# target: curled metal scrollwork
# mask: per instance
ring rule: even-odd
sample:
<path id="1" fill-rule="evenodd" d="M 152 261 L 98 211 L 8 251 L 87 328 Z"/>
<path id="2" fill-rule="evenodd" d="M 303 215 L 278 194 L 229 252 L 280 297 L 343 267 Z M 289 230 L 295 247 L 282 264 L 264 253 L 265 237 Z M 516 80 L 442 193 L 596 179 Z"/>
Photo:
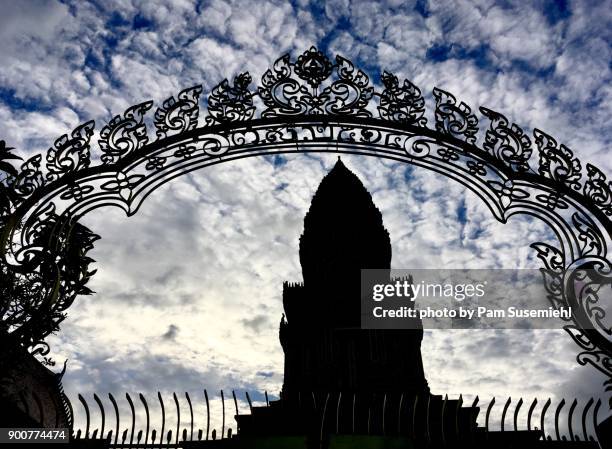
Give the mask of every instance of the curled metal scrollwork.
<path id="1" fill-rule="evenodd" d="M 181 91 L 176 98 L 173 96 L 164 101 L 161 107 L 156 110 L 154 123 L 157 129 L 156 133 L 158 138 L 163 138 L 167 136 L 169 132 L 179 133 L 193 129 L 197 126 L 199 111 L 199 106 L 198 102 L 202 89 L 201 84 Z"/>
<path id="2" fill-rule="evenodd" d="M 272 70 L 268 70 L 262 78 L 262 85 L 259 89 L 259 95 L 267 107 L 262 113 L 262 117 L 271 117 L 293 115 L 342 115 L 370 117 L 372 113 L 366 109 L 375 91 L 369 83 L 369 77 L 362 71 L 355 68 L 352 62 L 338 55 L 334 64 L 316 48 L 312 47 L 292 64 L 289 55 L 284 55 L 275 62 Z M 321 84 L 329 79 L 335 71 L 336 77 L 329 85 L 321 89 Z"/>
<path id="3" fill-rule="evenodd" d="M 9 178 L 9 182 L 11 182 L 11 187 L 15 194 L 20 200 L 30 195 L 46 183 L 41 170 L 41 163 L 42 157 L 40 154 L 36 154 L 28 159 L 21 167 L 19 174 L 13 178 Z"/>
<path id="4" fill-rule="evenodd" d="M 299 55 L 294 65 L 294 71 L 297 76 L 309 84 L 314 90 L 325 80 L 331 75 L 333 66 L 327 56 L 313 46 L 301 55 Z"/>
<path id="5" fill-rule="evenodd" d="M 46 158 L 47 174 L 47 181 L 53 181 L 67 173 L 81 170 L 88 167 L 90 163 L 90 148 L 89 144 L 95 125 L 94 121 L 88 121 L 75 129 L 72 133 L 70 138 L 65 134 L 56 140 L 53 147 L 48 150 Z"/>
<path id="6" fill-rule="evenodd" d="M 490 127 L 486 132 L 483 148 L 515 171 L 525 171 L 529 170 L 528 162 L 532 152 L 530 139 L 519 126 L 514 123 L 510 126 L 506 117 L 499 113 L 483 107 L 479 110 L 491 121 Z"/>
<path id="7" fill-rule="evenodd" d="M 124 112 L 123 116 L 117 115 L 101 130 L 100 134 L 99 145 L 102 152 L 101 159 L 105 164 L 110 164 L 115 162 L 128 154 L 137 150 L 146 144 L 149 140 L 143 120 L 145 114 L 153 105 L 153 101 L 148 101 L 143 103 L 130 107 Z"/>
<path id="8" fill-rule="evenodd" d="M 224 79 L 208 96 L 208 116 L 198 126 L 200 86 L 195 86 L 167 99 L 153 115 L 157 139 L 149 139 L 144 121 L 154 102 L 148 101 L 131 107 L 103 127 L 98 140 L 101 163 L 92 167 L 90 139 L 95 129 L 92 121 L 59 138 L 46 154 L 44 168 L 42 155 L 33 155 L 18 168 L 8 160 L 19 159 L 0 141 L 0 243 L 3 249 L 0 274 L 40 287 L 40 302 L 31 302 L 27 313 L 14 315 L 3 327 L 20 330 L 21 343 L 35 348 L 60 323 L 64 311 L 78 295 L 89 293 L 85 285 L 94 273 L 88 267 L 91 261 L 86 255 L 97 236 L 76 221 L 82 214 L 110 204 L 121 207 L 131 215 L 152 191 L 177 176 L 221 162 L 255 156 L 322 151 L 374 156 L 425 168 L 453 179 L 478 194 L 499 221 L 505 222 L 512 214 L 525 213 L 543 220 L 558 238 L 558 246 L 538 241 L 532 245 L 543 263 L 544 281 L 553 307 L 575 303 L 579 318 L 567 322 L 565 328 L 580 347 L 579 363 L 590 363 L 612 378 L 612 341 L 605 323 L 605 309 L 594 303 L 594 296 L 583 298 L 573 290 L 567 276 L 579 281 L 580 269 L 593 266 L 610 267 L 607 246 L 612 239 L 612 184 L 600 169 L 587 163 L 585 176 L 580 162 L 569 149 L 538 129 L 532 131 L 539 158 L 532 157 L 531 139 L 516 123 L 511 125 L 504 115 L 486 108 L 479 109 L 490 121 L 482 146 L 477 146 L 478 118 L 467 105 L 450 93 L 435 87 L 435 127 L 427 127 L 426 103 L 418 87 L 385 71 L 381 77 L 384 89 L 376 93 L 367 74 L 341 55 L 331 59 L 313 47 L 292 61 L 290 54 L 279 57 L 252 90 L 249 73 L 238 74 L 231 85 Z M 45 332 L 37 334 L 33 329 L 37 319 L 43 321 Z M 609 273 L 602 268 L 599 281 L 609 282 Z"/>
<path id="9" fill-rule="evenodd" d="M 453 136 L 472 144 L 476 142 L 476 134 L 478 131 L 478 118 L 471 112 L 471 108 L 463 102 L 457 103 L 456 98 L 450 93 L 435 87 L 433 93 L 436 103 L 435 115 L 436 125 L 436 131 Z"/>
<path id="10" fill-rule="evenodd" d="M 543 132 L 538 129 L 534 129 L 535 141 L 539 150 L 539 173 L 544 176 L 566 185 L 570 188 L 577 190 L 581 188 L 580 179 L 582 178 L 580 161 L 574 156 L 572 151 L 563 144 L 559 146 L 554 138 Z"/>
<path id="11" fill-rule="evenodd" d="M 588 180 L 585 183 L 584 190 L 584 194 L 598 207 L 608 216 L 612 216 L 612 181 L 607 181 L 605 175 L 596 167 L 590 164 L 586 164 Z"/>
<path id="12" fill-rule="evenodd" d="M 380 76 L 385 88 L 380 96 L 380 102 L 378 109 L 381 118 L 386 120 L 395 121 L 411 125 L 426 126 L 428 120 L 424 117 L 425 111 L 425 102 L 418 87 L 408 80 L 404 80 L 404 83 L 400 87 L 398 78 L 394 75 L 386 71 Z"/>
<path id="13" fill-rule="evenodd" d="M 208 109 L 209 115 L 206 119 L 206 123 L 209 125 L 216 123 L 233 122 L 249 120 L 253 117 L 255 110 L 253 104 L 252 95 L 248 87 L 252 80 L 249 74 L 246 72 L 237 76 L 234 80 L 234 85 L 230 86 L 227 80 L 223 80 L 220 84 L 213 88 L 212 92 L 208 99 Z"/>

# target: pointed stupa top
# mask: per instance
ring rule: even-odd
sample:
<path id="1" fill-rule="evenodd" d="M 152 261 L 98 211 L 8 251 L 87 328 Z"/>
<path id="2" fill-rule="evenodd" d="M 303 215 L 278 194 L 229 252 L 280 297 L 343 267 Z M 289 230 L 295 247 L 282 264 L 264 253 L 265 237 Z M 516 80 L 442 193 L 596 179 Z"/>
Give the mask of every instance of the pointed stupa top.
<path id="1" fill-rule="evenodd" d="M 339 157 L 333 168 L 322 180 L 312 200 L 311 205 L 304 219 L 304 231 L 300 239 L 300 261 L 305 285 L 310 288 L 320 286 L 326 288 L 330 282 L 341 282 L 340 278 L 352 278 L 360 276 L 360 269 L 373 268 L 389 268 L 391 259 L 391 247 L 389 235 L 383 224 L 381 213 L 375 205 L 370 194 L 356 175 L 346 167 Z"/>

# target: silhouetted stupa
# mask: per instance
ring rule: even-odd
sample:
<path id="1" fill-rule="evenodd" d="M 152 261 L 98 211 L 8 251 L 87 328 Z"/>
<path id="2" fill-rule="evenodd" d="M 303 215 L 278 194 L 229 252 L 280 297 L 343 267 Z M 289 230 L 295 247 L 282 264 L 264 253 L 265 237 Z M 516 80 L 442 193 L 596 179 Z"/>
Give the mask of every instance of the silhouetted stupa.
<path id="1" fill-rule="evenodd" d="M 281 321 L 280 339 L 285 355 L 283 397 L 288 398 L 304 392 L 342 391 L 348 393 L 405 392 L 412 394 L 429 392 L 424 374 L 420 349 L 423 329 L 372 330 L 360 328 L 360 283 L 361 269 L 390 269 L 391 245 L 388 231 L 384 227 L 381 213 L 374 204 L 371 196 L 359 179 L 339 159 L 332 170 L 324 177 L 317 190 L 304 220 L 304 230 L 300 240 L 299 252 L 304 282 L 283 284 L 283 301 L 286 318 Z"/>
<path id="2" fill-rule="evenodd" d="M 543 441 L 541 430 L 490 431 L 477 425 L 479 410 L 476 400 L 471 406 L 463 403 L 463 398 L 451 399 L 430 393 L 424 373 L 420 348 L 423 334 L 420 322 L 412 329 L 361 329 L 361 269 L 390 270 L 391 254 L 390 238 L 371 196 L 357 177 L 339 160 L 319 185 L 305 218 L 299 249 L 303 283 L 283 283 L 284 316 L 281 321 L 279 335 L 285 355 L 284 382 L 280 400 L 270 402 L 269 406 L 253 406 L 249 415 L 236 415 L 241 445 L 252 441 L 252 447 L 418 447 L 427 448 L 448 447 L 476 449 L 530 447 L 595 448 L 594 442 Z M 266 445 L 275 441 L 282 446 Z"/>

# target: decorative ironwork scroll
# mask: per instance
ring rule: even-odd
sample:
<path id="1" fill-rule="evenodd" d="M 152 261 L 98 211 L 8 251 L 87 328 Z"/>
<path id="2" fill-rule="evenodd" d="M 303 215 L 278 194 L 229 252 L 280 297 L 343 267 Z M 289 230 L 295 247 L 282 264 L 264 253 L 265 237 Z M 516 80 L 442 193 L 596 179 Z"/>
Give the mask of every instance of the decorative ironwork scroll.
<path id="1" fill-rule="evenodd" d="M 150 100 L 129 108 L 101 129 L 98 143 L 101 163 L 94 165 L 89 151 L 94 122 L 87 122 L 57 140 L 44 159 L 37 154 L 17 169 L 7 161 L 15 156 L 4 147 L 0 148 L 0 201 L 4 271 L 41 278 L 41 309 L 59 295 L 69 299 L 54 311 L 61 314 L 93 273 L 88 272 L 86 252 L 95 238 L 77 226 L 79 218 L 98 207 L 118 206 L 131 216 L 150 193 L 176 176 L 216 164 L 248 157 L 282 153 L 331 152 L 374 156 L 423 167 L 455 180 L 477 194 L 501 223 L 515 214 L 528 214 L 545 222 L 557 238 L 556 245 L 536 241 L 532 245 L 543 262 L 545 280 L 553 307 L 572 306 L 577 313 L 564 327 L 580 348 L 578 363 L 591 364 L 612 379 L 612 332 L 599 290 L 579 288 L 586 283 L 612 283 L 612 268 L 608 253 L 612 232 L 612 183 L 601 170 L 590 164 L 583 166 L 570 149 L 539 129 L 533 130 L 533 142 L 526 132 L 501 114 L 483 107 L 479 110 L 489 122 L 481 146 L 477 145 L 479 120 L 470 107 L 445 90 L 434 88 L 433 128 L 426 125 L 424 97 L 418 87 L 408 80 L 401 82 L 393 73 L 382 73 L 383 91 L 376 91 L 368 76 L 345 57 L 330 59 L 314 46 L 294 60 L 288 54 L 280 57 L 253 88 L 251 74 L 241 73 L 232 83 L 224 80 L 210 92 L 206 117 L 199 118 L 200 85 L 187 89 L 163 102 L 153 116 L 154 133 L 148 130 L 145 118 L 154 104 Z M 4 316 L 15 319 L 3 327 L 9 332 L 26 337 L 18 309 L 9 309 Z M 584 280 L 584 269 L 597 273 L 596 279 Z M 68 264 L 61 262 L 69 254 L 73 255 Z M 39 315 L 40 320 L 55 319 Z M 27 311 L 36 318 L 36 310 Z M 29 345 L 37 338 L 26 339 Z"/>

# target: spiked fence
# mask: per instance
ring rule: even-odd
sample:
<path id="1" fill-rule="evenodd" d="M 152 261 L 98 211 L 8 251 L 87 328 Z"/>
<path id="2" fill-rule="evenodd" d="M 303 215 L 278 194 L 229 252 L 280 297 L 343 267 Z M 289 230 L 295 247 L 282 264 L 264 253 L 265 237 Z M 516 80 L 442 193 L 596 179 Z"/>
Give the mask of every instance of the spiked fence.
<path id="1" fill-rule="evenodd" d="M 138 411 L 134 401 L 129 393 L 126 393 L 125 398 L 129 407 L 129 420 L 122 419 L 117 400 L 110 392 L 107 396 L 113 407 L 112 417 L 106 411 L 102 401 L 98 395 L 94 393 L 93 398 L 99 412 L 99 422 L 94 424 L 92 418 L 92 410 L 83 395 L 77 394 L 85 419 L 84 428 L 77 428 L 73 434 L 74 439 L 102 439 L 108 442 L 108 447 L 117 448 L 162 447 L 175 448 L 182 447 L 184 442 L 191 441 L 202 441 L 233 438 L 232 429 L 226 421 L 226 397 L 224 391 L 219 391 L 222 405 L 220 435 L 211 424 L 213 416 L 208 391 L 204 389 L 204 399 L 203 404 L 194 404 L 188 392 L 184 393 L 187 406 L 187 413 L 182 410 L 177 393 L 172 394 L 173 406 L 165 403 L 162 395 L 159 391 L 157 396 L 160 412 L 159 420 L 152 419 L 149 403 L 143 394 L 137 394 L 141 405 Z M 205 426 L 198 427 L 194 418 L 194 406 L 205 405 L 206 415 Z M 235 411 L 235 415 L 239 415 L 238 398 L 233 390 L 232 395 Z M 249 404 L 252 404 L 250 397 L 246 392 Z M 266 391 L 266 404 L 268 404 L 268 396 Z M 174 422 L 168 422 L 172 415 Z M 74 409 L 70 412 L 74 417 Z M 158 425 L 153 427 L 153 421 Z M 137 422 L 143 425 L 138 427 Z"/>
<path id="2" fill-rule="evenodd" d="M 137 394 L 140 404 L 138 408 L 130 394 L 125 395 L 129 410 L 129 417 L 121 416 L 119 405 L 115 397 L 109 393 L 108 398 L 112 404 L 113 412 L 108 414 L 99 395 L 92 394 L 99 419 L 94 423 L 92 417 L 93 409 L 82 394 L 78 394 L 80 410 L 71 410 L 72 415 L 84 413 L 84 427 L 75 428 L 73 434 L 74 440 L 105 440 L 108 448 L 133 448 L 156 447 L 180 448 L 193 442 L 227 439 L 235 437 L 225 413 L 230 412 L 232 417 L 247 415 L 240 412 L 236 393 L 232 389 L 231 396 L 233 407 L 226 407 L 227 395 L 220 391 L 221 417 L 212 414 L 208 391 L 204 390 L 203 399 L 194 402 L 188 393 L 184 394 L 188 410 L 182 410 L 176 393 L 172 394 L 173 405 L 165 404 L 161 392 L 157 396 L 160 413 L 156 418 L 152 417 L 149 403 L 143 394 Z M 342 399 L 342 394 L 327 394 L 324 401 L 309 405 L 320 417 L 321 438 L 324 433 L 380 433 L 390 435 L 402 434 L 442 446 L 448 446 L 458 438 L 461 427 L 460 422 L 463 397 L 452 400 L 445 396 L 440 407 L 432 407 L 429 399 L 414 397 L 407 399 L 402 395 L 393 401 L 384 396 L 381 409 L 367 409 L 367 428 L 355 428 L 355 419 L 360 403 L 355 396 Z M 564 399 L 554 404 L 550 398 L 545 401 L 533 399 L 529 405 L 523 398 L 515 401 L 510 398 L 503 402 L 491 399 L 485 407 L 479 407 L 480 400 L 477 396 L 469 408 L 476 411 L 476 418 L 484 408 L 484 423 L 480 420 L 480 427 L 468 429 L 472 433 L 484 433 L 485 438 L 505 432 L 518 431 L 540 431 L 542 440 L 551 441 L 591 442 L 592 447 L 598 447 L 596 431 L 602 400 L 592 398 L 587 401 L 574 400 L 570 403 Z M 342 413 L 351 413 L 345 407 L 341 407 L 341 401 L 348 402 L 352 408 L 352 427 L 341 429 Z M 206 408 L 205 421 L 194 420 L 194 407 Z M 416 424 L 419 401 L 426 412 L 420 419 L 424 419 L 424 425 Z M 254 406 L 248 391 L 244 396 L 252 414 Z M 261 409 L 270 407 L 269 395 L 265 392 L 265 405 L 254 408 Z M 492 415 L 499 414 L 501 403 L 501 419 L 497 420 Z M 373 426 L 374 421 L 382 423 L 382 428 Z M 217 430 L 220 417 L 220 432 Z M 217 426 L 210 424 L 214 420 Z M 172 414 L 173 423 L 169 418 Z"/>

